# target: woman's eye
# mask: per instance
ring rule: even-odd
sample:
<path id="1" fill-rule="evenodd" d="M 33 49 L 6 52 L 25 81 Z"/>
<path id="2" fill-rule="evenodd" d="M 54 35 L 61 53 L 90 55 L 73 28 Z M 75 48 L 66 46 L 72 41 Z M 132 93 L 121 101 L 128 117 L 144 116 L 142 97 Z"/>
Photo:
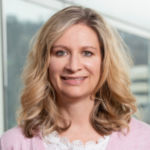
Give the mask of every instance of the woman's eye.
<path id="1" fill-rule="evenodd" d="M 86 56 L 92 56 L 92 53 L 87 51 L 85 51 L 84 54 Z"/>
<path id="2" fill-rule="evenodd" d="M 67 54 L 65 51 L 59 51 L 55 53 L 57 54 L 55 55 L 59 56 L 63 56 Z"/>

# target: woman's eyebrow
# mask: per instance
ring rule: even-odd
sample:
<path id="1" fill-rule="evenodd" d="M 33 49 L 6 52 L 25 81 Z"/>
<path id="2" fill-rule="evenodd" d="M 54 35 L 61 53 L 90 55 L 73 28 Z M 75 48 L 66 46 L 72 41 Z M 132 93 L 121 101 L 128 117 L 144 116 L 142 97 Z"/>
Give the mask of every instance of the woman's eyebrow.
<path id="1" fill-rule="evenodd" d="M 60 48 L 69 49 L 67 46 L 61 45 L 54 45 L 56 46 L 52 46 L 52 49 L 56 48 Z M 89 49 L 87 48 L 96 50 L 98 49 L 92 46 L 84 46 L 80 48 L 85 49 Z"/>
<path id="2" fill-rule="evenodd" d="M 85 49 L 89 49 L 87 48 L 96 50 L 98 49 L 92 46 L 84 46 L 81 48 Z"/>
<path id="3" fill-rule="evenodd" d="M 56 48 L 60 48 L 69 49 L 67 46 L 61 45 L 54 45 L 56 46 L 52 46 L 52 49 Z"/>

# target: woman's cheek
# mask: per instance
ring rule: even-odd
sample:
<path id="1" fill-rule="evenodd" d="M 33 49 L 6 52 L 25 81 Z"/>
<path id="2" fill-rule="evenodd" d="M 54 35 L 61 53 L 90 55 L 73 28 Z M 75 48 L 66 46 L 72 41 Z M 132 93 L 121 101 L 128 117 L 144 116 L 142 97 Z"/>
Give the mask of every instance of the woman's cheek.
<path id="1" fill-rule="evenodd" d="M 92 73 L 93 74 L 94 74 L 99 72 L 101 67 L 101 62 L 100 58 L 94 58 L 88 61 L 85 61 L 84 63 L 87 69 L 91 71 Z"/>
<path id="2" fill-rule="evenodd" d="M 62 72 L 63 69 L 65 65 L 65 61 L 61 59 L 57 58 L 53 57 L 55 58 L 51 58 L 49 66 L 50 73 L 51 75 L 54 74 L 52 75 L 59 74 L 61 72 Z"/>

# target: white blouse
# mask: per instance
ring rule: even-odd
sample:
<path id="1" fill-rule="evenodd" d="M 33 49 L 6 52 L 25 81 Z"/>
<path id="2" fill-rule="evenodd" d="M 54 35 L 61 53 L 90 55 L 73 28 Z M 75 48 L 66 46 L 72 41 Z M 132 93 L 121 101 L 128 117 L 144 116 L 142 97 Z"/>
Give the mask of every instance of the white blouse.
<path id="1" fill-rule="evenodd" d="M 110 138 L 110 136 L 104 136 L 104 138 L 99 138 L 98 142 L 92 141 L 86 142 L 85 146 L 81 140 L 75 140 L 72 142 L 70 142 L 68 138 L 64 137 L 61 138 L 58 133 L 57 131 L 53 131 L 52 133 L 45 137 L 45 139 L 49 141 L 49 143 L 48 143 L 43 140 L 46 150 L 105 150 L 107 146 L 108 142 Z"/>

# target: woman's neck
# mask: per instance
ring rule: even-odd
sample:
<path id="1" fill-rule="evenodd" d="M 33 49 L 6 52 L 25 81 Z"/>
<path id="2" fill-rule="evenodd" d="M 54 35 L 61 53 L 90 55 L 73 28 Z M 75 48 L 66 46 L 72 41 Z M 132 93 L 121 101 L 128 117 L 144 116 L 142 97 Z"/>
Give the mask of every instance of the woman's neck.
<path id="1" fill-rule="evenodd" d="M 92 110 L 94 106 L 94 100 L 91 100 L 90 98 L 86 98 L 84 99 L 75 101 L 74 99 L 72 103 L 71 101 L 66 103 L 67 102 L 62 99 L 60 101 L 58 98 L 57 103 L 57 104 L 61 115 L 68 120 L 70 120 L 72 124 L 70 125 L 73 126 L 88 126 L 86 125 L 90 124 L 90 117 L 89 119 Z"/>
<path id="2" fill-rule="evenodd" d="M 73 103 L 66 103 L 66 100 L 64 103 L 63 99 L 59 100 L 59 98 L 57 101 L 59 110 L 61 115 L 69 121 L 67 123 L 62 119 L 59 119 L 59 125 L 62 127 L 66 127 L 66 125 L 70 125 L 69 124 L 71 120 L 71 125 L 67 130 L 60 133 L 59 134 L 62 138 L 62 136 L 66 136 L 70 141 L 76 140 L 78 139 L 83 141 L 84 142 L 91 141 L 89 140 L 97 141 L 100 137 L 104 137 L 101 134 L 97 133 L 97 132 L 93 127 L 90 122 L 90 115 L 92 110 L 94 106 L 94 100 L 88 99 L 77 100 L 75 103 L 75 99 Z"/>

